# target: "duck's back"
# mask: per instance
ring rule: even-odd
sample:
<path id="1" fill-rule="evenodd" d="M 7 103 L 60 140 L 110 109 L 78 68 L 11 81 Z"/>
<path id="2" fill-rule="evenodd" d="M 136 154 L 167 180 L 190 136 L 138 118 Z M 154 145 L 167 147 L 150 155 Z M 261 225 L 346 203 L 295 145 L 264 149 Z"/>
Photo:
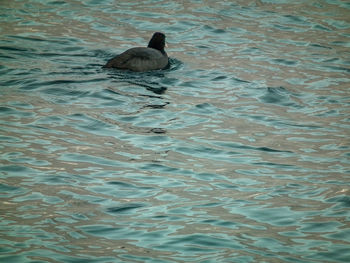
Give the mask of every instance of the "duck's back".
<path id="1" fill-rule="evenodd" d="M 108 61 L 104 67 L 109 68 L 127 69 L 129 70 L 136 71 L 140 72 L 166 68 L 168 64 L 168 57 L 166 53 L 163 53 L 156 49 L 145 47 L 136 47 L 128 50 L 120 54 Z"/>

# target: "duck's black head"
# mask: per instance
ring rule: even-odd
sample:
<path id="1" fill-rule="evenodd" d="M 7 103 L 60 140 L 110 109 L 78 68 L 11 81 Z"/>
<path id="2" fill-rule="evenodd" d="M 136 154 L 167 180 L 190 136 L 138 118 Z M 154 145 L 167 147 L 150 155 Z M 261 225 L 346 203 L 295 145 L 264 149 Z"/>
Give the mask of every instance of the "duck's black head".
<path id="1" fill-rule="evenodd" d="M 164 34 L 160 32 L 155 32 L 152 37 L 148 44 L 149 49 L 150 48 L 153 48 L 158 50 L 162 52 L 162 53 L 166 52 L 164 51 L 165 45 L 165 34 Z"/>

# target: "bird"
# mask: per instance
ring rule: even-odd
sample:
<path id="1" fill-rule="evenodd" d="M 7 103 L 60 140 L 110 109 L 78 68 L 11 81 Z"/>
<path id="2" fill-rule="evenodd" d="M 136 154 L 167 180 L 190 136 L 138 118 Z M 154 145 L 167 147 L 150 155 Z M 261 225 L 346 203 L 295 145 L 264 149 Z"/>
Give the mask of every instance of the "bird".
<path id="1" fill-rule="evenodd" d="M 165 39 L 166 37 L 164 33 L 159 32 L 155 32 L 149 42 L 147 47 L 137 47 L 131 48 L 109 60 L 102 68 L 114 68 L 133 71 L 138 72 L 143 72 L 155 70 L 166 69 L 169 65 L 169 59 L 167 54 L 164 49 L 166 45 Z"/>

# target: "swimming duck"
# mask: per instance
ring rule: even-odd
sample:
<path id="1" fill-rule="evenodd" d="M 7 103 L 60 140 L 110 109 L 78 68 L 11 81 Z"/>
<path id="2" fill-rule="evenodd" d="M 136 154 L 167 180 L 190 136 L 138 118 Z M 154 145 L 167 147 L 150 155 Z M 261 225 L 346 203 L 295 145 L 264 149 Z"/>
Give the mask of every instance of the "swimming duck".
<path id="1" fill-rule="evenodd" d="M 106 68 L 113 68 L 129 70 L 138 72 L 142 72 L 167 68 L 169 64 L 169 59 L 164 49 L 166 44 L 165 43 L 165 35 L 159 32 L 155 32 L 149 42 L 147 47 L 136 47 L 129 49 L 122 53 L 109 60 L 103 67 Z"/>

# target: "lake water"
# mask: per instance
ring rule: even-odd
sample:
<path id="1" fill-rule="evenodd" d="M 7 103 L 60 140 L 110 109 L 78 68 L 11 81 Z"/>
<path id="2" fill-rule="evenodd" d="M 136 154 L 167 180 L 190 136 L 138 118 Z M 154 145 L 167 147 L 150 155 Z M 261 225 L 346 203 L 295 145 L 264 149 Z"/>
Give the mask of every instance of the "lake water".
<path id="1" fill-rule="evenodd" d="M 81 1 L 7 0 L 0 2 L 1 25 L 0 38 L 0 86 L 1 90 L 0 125 L 0 193 L 1 199 L 0 262 L 11 262 L 227 262 L 350 262 L 350 248 L 350 2 L 338 0 L 289 1 L 285 0 L 189 1 L 124 1 L 102 0 Z M 145 46 L 155 30 L 166 33 L 171 66 L 168 70 L 143 73 L 137 73 L 100 69 L 107 60 L 130 47 Z"/>

